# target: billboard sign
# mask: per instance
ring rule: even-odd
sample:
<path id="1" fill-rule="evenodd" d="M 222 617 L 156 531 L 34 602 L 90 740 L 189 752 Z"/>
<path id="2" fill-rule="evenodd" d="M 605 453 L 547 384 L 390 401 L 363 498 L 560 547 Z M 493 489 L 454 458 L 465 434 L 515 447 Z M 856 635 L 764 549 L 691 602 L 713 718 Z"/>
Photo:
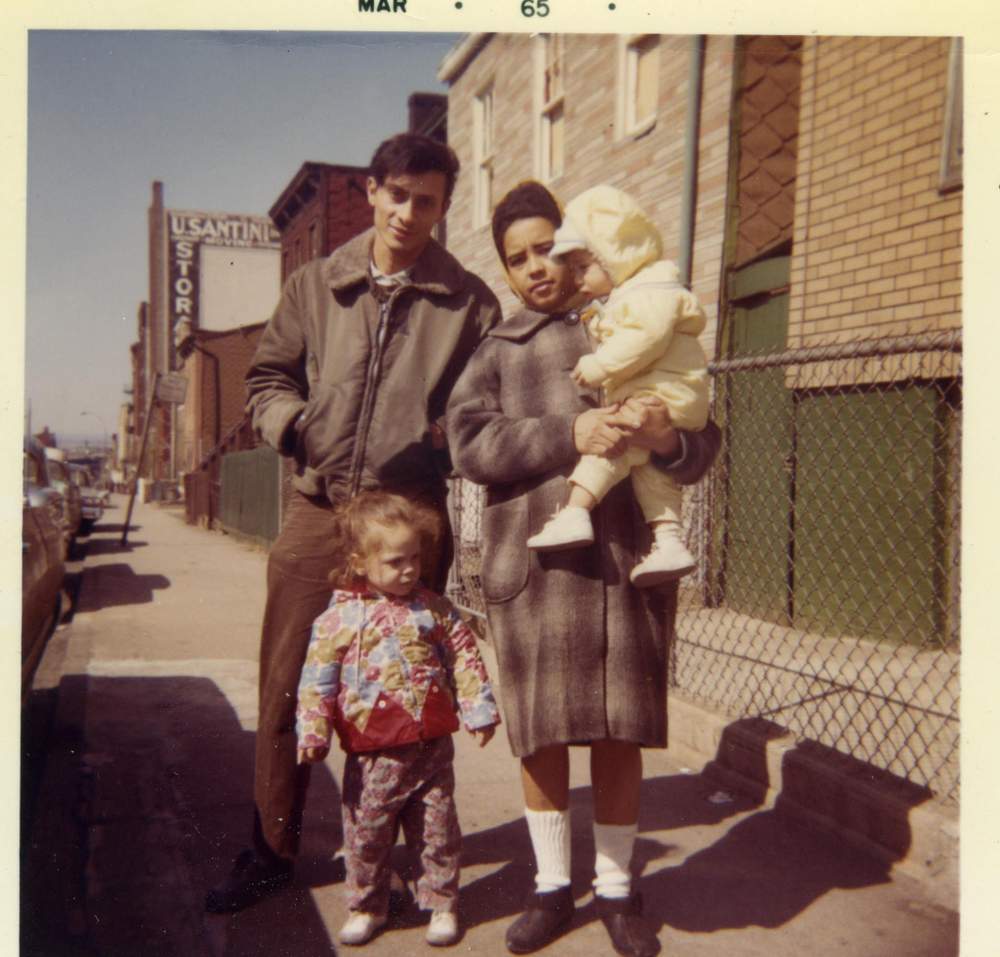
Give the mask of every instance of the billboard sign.
<path id="1" fill-rule="evenodd" d="M 198 310 L 199 298 L 199 252 L 201 244 L 215 246 L 266 249 L 280 249 L 280 233 L 268 217 L 236 214 L 167 210 L 169 287 L 168 292 L 168 312 L 170 327 L 175 344 L 186 338 L 199 324 Z"/>

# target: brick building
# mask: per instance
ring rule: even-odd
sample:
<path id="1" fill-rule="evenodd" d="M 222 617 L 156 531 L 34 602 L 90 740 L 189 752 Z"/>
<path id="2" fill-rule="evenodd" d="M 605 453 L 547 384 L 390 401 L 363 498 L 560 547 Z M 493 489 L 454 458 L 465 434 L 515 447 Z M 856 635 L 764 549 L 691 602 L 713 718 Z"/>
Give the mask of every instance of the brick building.
<path id="1" fill-rule="evenodd" d="M 407 101 L 408 119 L 408 132 L 423 135 L 447 144 L 447 127 L 448 99 L 446 95 L 422 92 L 415 92 L 409 96 Z"/>
<path id="2" fill-rule="evenodd" d="M 367 200 L 366 184 L 367 168 L 314 162 L 305 162 L 269 210 L 269 215 L 280 233 L 282 283 L 296 268 L 314 258 L 329 255 L 334 249 L 372 224 L 372 210 Z"/>
<path id="3" fill-rule="evenodd" d="M 449 84 L 449 141 L 463 165 L 448 216 L 449 248 L 500 295 L 505 310 L 516 304 L 506 287 L 491 239 L 488 219 L 494 203 L 522 179 L 539 178 L 563 201 L 602 180 L 628 190 L 642 203 L 662 229 L 667 257 L 680 261 L 686 253 L 693 263 L 693 284 L 711 316 L 704 343 L 710 347 L 714 337 L 724 231 L 731 82 L 734 50 L 732 38 L 711 38 L 705 46 L 701 131 L 697 161 L 698 214 L 693 234 L 682 234 L 682 185 L 685 169 L 684 125 L 688 109 L 685 92 L 689 69 L 689 38 L 655 36 L 636 45 L 617 35 L 471 35 L 464 39 L 443 62 L 438 77 Z M 630 69 L 635 93 L 627 103 L 622 86 Z"/>
<path id="4" fill-rule="evenodd" d="M 811 38 L 804 43 L 801 86 L 800 149 L 796 175 L 795 239 L 792 251 L 789 340 L 797 344 L 846 339 L 864 330 L 889 335 L 959 328 L 961 320 L 961 270 L 962 206 L 959 133 L 952 124 L 961 118 L 958 44 L 944 38 L 835 38 Z"/>
<path id="5" fill-rule="evenodd" d="M 728 307 L 723 287 L 745 266 L 775 255 L 789 256 L 789 345 L 856 337 L 859 330 L 889 334 L 921 332 L 959 327 L 961 238 L 960 137 L 946 120 L 960 122 L 960 83 L 951 79 L 957 61 L 948 38 L 858 38 L 712 37 L 470 34 L 442 63 L 440 78 L 449 83 L 449 129 L 463 168 L 449 215 L 450 248 L 504 295 L 505 306 L 512 307 L 487 227 L 493 204 L 521 179 L 540 178 L 563 200 L 602 180 L 626 189 L 648 210 L 663 230 L 667 257 L 682 263 L 690 251 L 692 286 L 716 320 Z M 693 239 L 683 232 L 685 175 L 696 184 Z M 718 330 L 714 321 L 705 332 L 705 343 L 714 354 Z M 694 150 L 697 161 L 687 169 L 685 150 Z"/>
<path id="6" fill-rule="evenodd" d="M 245 376 L 266 323 L 261 323 L 222 331 L 197 330 L 185 341 L 180 350 L 184 360 L 184 370 L 189 379 L 188 394 L 181 410 L 182 422 L 179 431 L 184 438 L 179 452 L 182 473 L 195 470 L 207 455 L 213 451 L 227 434 L 243 420 L 246 397 Z"/>
<path id="7" fill-rule="evenodd" d="M 148 216 L 149 252 L 149 299 L 140 306 L 138 338 L 132 349 L 133 376 L 130 431 L 137 439 L 132 455 L 137 455 L 155 377 L 178 373 L 189 376 L 188 386 L 193 394 L 202 394 L 204 383 L 190 381 L 191 370 L 185 368 L 183 347 L 200 333 L 226 331 L 266 320 L 280 289 L 279 235 L 271 221 L 262 216 L 166 208 L 162 183 L 154 182 Z M 153 409 L 144 461 L 140 465 L 141 476 L 154 482 L 175 485 L 182 471 L 195 465 L 193 449 L 204 448 L 207 436 L 184 433 L 182 429 L 200 419 L 184 407 L 157 401 Z M 125 463 L 134 470 L 137 462 Z"/>
<path id="8" fill-rule="evenodd" d="M 961 40 L 937 37 L 717 37 L 469 34 L 443 60 L 438 77 L 449 84 L 448 136 L 463 165 L 448 218 L 449 249 L 495 288 L 507 312 L 517 308 L 496 256 L 488 223 L 493 206 L 523 179 L 541 180 L 563 201 L 602 181 L 631 192 L 659 224 L 666 248 L 710 314 L 702 340 L 713 372 L 713 416 L 723 429 L 724 446 L 710 480 L 697 487 L 689 507 L 689 533 L 701 559 L 698 572 L 685 580 L 673 682 L 733 716 L 778 715 L 787 728 L 953 797 L 957 794 L 957 713 L 961 410 L 962 128 Z"/>

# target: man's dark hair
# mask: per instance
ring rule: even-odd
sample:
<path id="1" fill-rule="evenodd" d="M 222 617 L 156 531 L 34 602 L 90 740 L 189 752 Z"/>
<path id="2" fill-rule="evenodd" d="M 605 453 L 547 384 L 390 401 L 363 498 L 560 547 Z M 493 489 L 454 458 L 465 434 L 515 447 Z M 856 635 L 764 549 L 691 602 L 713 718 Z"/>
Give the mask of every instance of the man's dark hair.
<path id="1" fill-rule="evenodd" d="M 494 242 L 501 261 L 506 265 L 506 260 L 503 245 L 506 232 L 513 223 L 519 220 L 538 217 L 549 220 L 556 229 L 562 224 L 562 214 L 557 202 L 550 192 L 541 184 L 535 181 L 525 181 L 512 188 L 495 207 L 492 218 L 492 233 Z"/>
<path id="2" fill-rule="evenodd" d="M 450 199 L 459 170 L 459 161 L 454 151 L 446 144 L 423 135 L 410 133 L 400 133 L 382 142 L 377 148 L 370 163 L 369 173 L 380 187 L 388 176 L 407 174 L 413 175 L 431 172 L 442 172 L 445 177 L 445 200 Z"/>

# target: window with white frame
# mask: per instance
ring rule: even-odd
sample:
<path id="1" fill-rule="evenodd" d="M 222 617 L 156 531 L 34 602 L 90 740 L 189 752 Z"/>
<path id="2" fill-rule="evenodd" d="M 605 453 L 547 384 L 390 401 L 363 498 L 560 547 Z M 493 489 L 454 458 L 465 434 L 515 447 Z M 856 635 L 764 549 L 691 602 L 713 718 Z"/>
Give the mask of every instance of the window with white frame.
<path id="1" fill-rule="evenodd" d="M 493 88 L 491 84 L 485 88 L 474 98 L 474 122 L 473 126 L 475 163 L 474 225 L 478 227 L 489 223 L 491 214 L 494 148 L 494 125 Z"/>
<path id="2" fill-rule="evenodd" d="M 659 36 L 655 34 L 644 34 L 621 38 L 619 80 L 619 136 L 637 135 L 646 132 L 655 124 L 658 106 L 659 86 Z"/>
<path id="3" fill-rule="evenodd" d="M 536 58 L 537 124 L 537 155 L 536 168 L 541 181 L 548 181 L 562 174 L 564 170 L 565 152 L 564 71 L 564 36 L 560 34 L 541 34 L 536 37 L 535 54 Z"/>

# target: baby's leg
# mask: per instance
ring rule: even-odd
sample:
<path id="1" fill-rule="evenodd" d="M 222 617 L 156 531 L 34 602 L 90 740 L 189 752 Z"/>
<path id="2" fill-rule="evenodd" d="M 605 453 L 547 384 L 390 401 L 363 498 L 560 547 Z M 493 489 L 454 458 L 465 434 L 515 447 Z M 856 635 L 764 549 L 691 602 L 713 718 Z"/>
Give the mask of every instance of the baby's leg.
<path id="1" fill-rule="evenodd" d="M 631 475 L 634 490 L 645 520 L 650 526 L 665 522 L 680 523 L 683 497 L 683 490 L 672 477 L 657 467 L 647 462 L 632 470 Z"/>
<path id="2" fill-rule="evenodd" d="M 548 521 L 539 533 L 528 539 L 528 548 L 541 551 L 567 549 L 591 544 L 595 538 L 589 513 L 611 488 L 626 476 L 636 464 L 648 460 L 649 452 L 638 448 L 630 448 L 622 455 L 613 459 L 595 455 L 583 455 L 569 479 L 570 489 L 568 503 Z"/>
<path id="3" fill-rule="evenodd" d="M 589 510 L 596 506 L 616 484 L 628 476 L 634 467 L 648 460 L 649 454 L 646 450 L 629 447 L 625 453 L 614 458 L 589 454 L 582 456 L 568 480 L 571 486 L 568 505 L 583 507 Z"/>
<path id="4" fill-rule="evenodd" d="M 645 464 L 632 471 L 633 486 L 645 519 L 652 527 L 654 541 L 651 551 L 632 571 L 630 579 L 638 587 L 649 587 L 681 577 L 695 568 L 695 560 L 683 542 L 681 521 L 682 489 L 672 478 L 653 465 Z"/>

